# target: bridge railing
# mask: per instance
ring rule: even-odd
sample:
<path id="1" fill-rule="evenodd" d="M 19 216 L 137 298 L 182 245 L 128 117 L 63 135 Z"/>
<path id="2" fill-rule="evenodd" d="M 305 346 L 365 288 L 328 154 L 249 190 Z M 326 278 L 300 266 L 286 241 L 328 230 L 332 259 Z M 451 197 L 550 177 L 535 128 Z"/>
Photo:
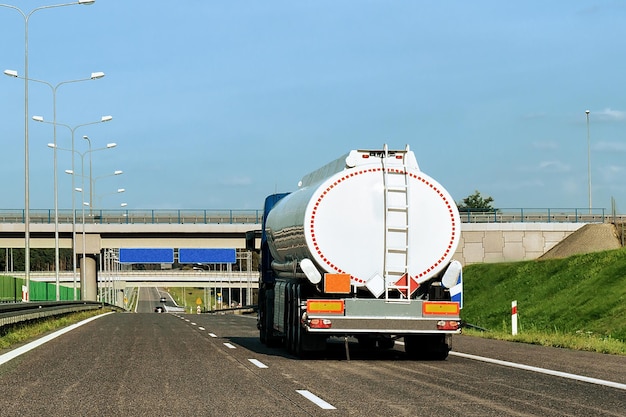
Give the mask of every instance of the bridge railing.
<path id="1" fill-rule="evenodd" d="M 106 210 L 100 209 L 85 211 L 85 223 L 90 224 L 260 224 L 262 220 L 262 210 L 250 209 L 252 210 L 184 209 L 171 210 L 163 209 L 116 209 Z M 585 208 L 500 208 L 491 210 L 474 210 L 460 211 L 461 221 L 465 223 L 509 223 L 513 222 L 600 223 L 612 221 L 622 222 L 626 221 L 626 215 L 609 215 L 604 208 L 589 209 Z M 55 220 L 54 210 L 50 209 L 30 210 L 30 223 L 53 224 Z M 0 223 L 25 223 L 24 210 L 0 209 Z M 74 220 L 72 210 L 63 209 L 58 211 L 59 223 L 72 224 Z M 75 217 L 77 223 L 82 223 L 82 210 L 76 210 Z"/>
<path id="2" fill-rule="evenodd" d="M 164 269 L 162 270 L 119 270 L 112 273 L 113 280 L 132 281 L 147 281 L 154 280 L 158 281 L 165 277 L 183 281 L 231 282 L 252 282 L 257 283 L 259 278 L 259 271 L 226 271 L 182 270 Z M 54 271 L 30 271 L 30 277 L 32 281 L 41 282 L 55 282 L 56 278 Z M 59 274 L 59 281 L 63 283 L 72 283 L 74 276 L 72 271 L 61 271 Z M 13 271 L 6 274 L 19 278 L 24 278 L 24 271 Z M 109 281 L 112 278 L 103 272 L 100 276 L 100 282 Z"/>
<path id="3" fill-rule="evenodd" d="M 124 209 L 104 210 L 100 209 L 85 211 L 85 222 L 89 224 L 260 224 L 262 217 L 262 210 L 237 210 L 201 209 L 197 210 L 187 209 L 168 210 L 164 209 Z M 53 209 L 45 209 L 41 210 L 30 210 L 30 223 L 53 224 L 55 220 L 55 214 Z M 0 223 L 25 223 L 25 210 L 0 209 Z M 58 211 L 59 223 L 71 224 L 75 221 L 72 210 L 63 209 Z M 77 223 L 82 223 L 83 210 L 76 210 L 75 217 Z"/>
<path id="4" fill-rule="evenodd" d="M 575 208 L 501 208 L 503 209 L 483 210 L 461 210 L 460 215 L 462 223 L 504 223 L 535 222 L 548 223 L 552 222 L 557 223 L 602 223 L 615 220 L 620 222 L 626 220 L 626 215 L 610 216 L 606 212 L 605 208 L 599 208 L 590 210 L 587 208 L 583 209 Z"/>

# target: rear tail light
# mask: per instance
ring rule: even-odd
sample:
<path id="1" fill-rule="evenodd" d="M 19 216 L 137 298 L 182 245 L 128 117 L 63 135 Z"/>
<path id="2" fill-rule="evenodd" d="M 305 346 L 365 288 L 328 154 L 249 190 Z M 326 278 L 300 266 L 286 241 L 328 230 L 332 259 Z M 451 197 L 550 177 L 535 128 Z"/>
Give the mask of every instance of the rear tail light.
<path id="1" fill-rule="evenodd" d="M 311 319 L 309 323 L 310 328 L 317 329 L 330 329 L 332 325 L 332 324 L 331 320 L 327 319 Z"/>
<path id="2" fill-rule="evenodd" d="M 437 322 L 437 329 L 440 330 L 458 330 L 461 324 L 457 321 L 444 321 L 442 320 Z"/>

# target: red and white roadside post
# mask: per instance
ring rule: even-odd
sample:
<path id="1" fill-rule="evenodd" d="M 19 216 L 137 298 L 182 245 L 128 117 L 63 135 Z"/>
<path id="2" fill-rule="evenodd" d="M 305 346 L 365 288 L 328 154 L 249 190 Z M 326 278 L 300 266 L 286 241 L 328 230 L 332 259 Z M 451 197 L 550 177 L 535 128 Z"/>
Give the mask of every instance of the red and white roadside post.
<path id="1" fill-rule="evenodd" d="M 515 300 L 516 301 L 512 301 L 512 306 L 511 310 L 512 318 L 512 335 L 517 335 L 518 331 L 518 322 L 517 301 Z"/>
<path id="2" fill-rule="evenodd" d="M 29 300 L 28 287 L 24 285 L 22 285 L 22 302 L 28 302 Z"/>

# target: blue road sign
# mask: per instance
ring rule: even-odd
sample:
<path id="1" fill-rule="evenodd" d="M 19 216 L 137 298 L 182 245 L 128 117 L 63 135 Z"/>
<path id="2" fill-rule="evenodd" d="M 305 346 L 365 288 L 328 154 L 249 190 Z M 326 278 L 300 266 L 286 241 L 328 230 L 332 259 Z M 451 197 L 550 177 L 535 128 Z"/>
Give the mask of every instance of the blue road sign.
<path id="1" fill-rule="evenodd" d="M 120 263 L 174 263 L 174 249 L 170 248 L 120 248 L 119 257 L 120 255 Z"/>
<path id="2" fill-rule="evenodd" d="M 236 249 L 220 249 L 198 248 L 179 248 L 179 263 L 187 264 L 191 263 L 210 264 L 232 264 L 236 263 Z"/>

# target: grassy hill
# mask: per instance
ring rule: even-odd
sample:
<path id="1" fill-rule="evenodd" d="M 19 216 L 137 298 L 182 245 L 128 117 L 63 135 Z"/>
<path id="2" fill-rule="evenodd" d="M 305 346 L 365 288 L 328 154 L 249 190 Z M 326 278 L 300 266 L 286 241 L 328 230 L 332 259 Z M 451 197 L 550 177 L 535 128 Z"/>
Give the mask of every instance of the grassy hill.
<path id="1" fill-rule="evenodd" d="M 492 331 L 511 334 L 511 301 L 517 300 L 519 322 L 518 327 L 520 334 L 536 331 L 547 334 L 585 335 L 593 338 L 618 340 L 626 344 L 626 248 L 572 256 L 567 258 L 507 263 L 468 265 L 464 271 L 464 308 L 462 312 L 463 321 Z"/>

